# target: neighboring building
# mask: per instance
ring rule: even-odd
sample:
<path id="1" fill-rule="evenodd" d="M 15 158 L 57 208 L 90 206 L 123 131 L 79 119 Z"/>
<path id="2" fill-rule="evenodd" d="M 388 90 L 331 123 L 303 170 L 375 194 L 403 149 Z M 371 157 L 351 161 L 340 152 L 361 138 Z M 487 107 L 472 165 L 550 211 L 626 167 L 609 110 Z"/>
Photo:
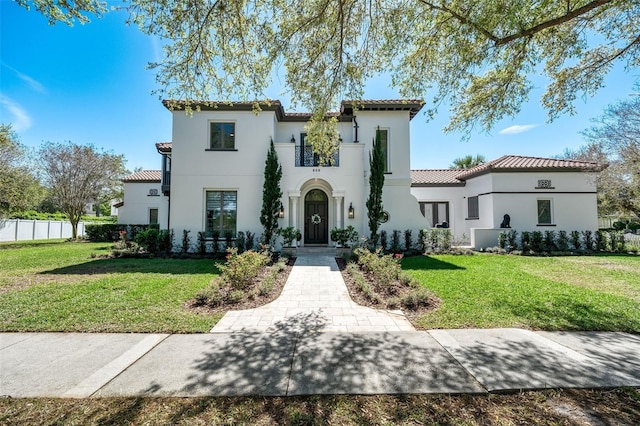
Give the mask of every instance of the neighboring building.
<path id="1" fill-rule="evenodd" d="M 123 201 L 115 205 L 118 210 L 118 223 L 129 224 L 158 224 L 163 229 L 167 229 L 169 225 L 168 221 L 169 205 L 169 200 L 167 196 L 163 195 L 161 188 L 161 172 L 158 170 L 143 170 L 127 176 L 122 179 L 124 186 L 124 197 Z"/>
<path id="2" fill-rule="evenodd" d="M 599 163 L 508 155 L 467 170 L 412 170 L 412 194 L 417 197 L 421 209 L 430 220 L 430 225 L 434 226 L 438 223 L 447 222 L 455 236 L 460 236 L 464 233 L 471 237 L 471 245 L 477 248 L 495 245 L 497 233 L 504 220 L 505 215 L 509 215 L 510 227 L 519 231 L 550 230 L 598 230 L 596 174 L 607 166 Z"/>
<path id="3" fill-rule="evenodd" d="M 162 157 L 162 171 L 142 171 L 125 178 L 124 206 L 119 209 L 119 223 L 148 223 L 155 208 L 161 228 L 172 228 L 177 235 L 188 229 L 193 236 L 202 231 L 211 237 L 216 229 L 222 236 L 226 232 L 250 231 L 258 235 L 263 231 L 259 219 L 262 202 L 263 172 L 269 145 L 273 140 L 283 172 L 280 227 L 292 226 L 301 230 L 303 245 L 330 245 L 329 233 L 332 228 L 352 225 L 363 235 L 369 235 L 365 202 L 369 194 L 369 157 L 376 134 L 380 134 L 385 154 L 386 169 L 383 202 L 385 213 L 381 230 L 413 230 L 416 237 L 419 229 L 434 227 L 449 227 L 457 238 L 467 233 L 476 249 L 486 245 L 485 240 L 495 245 L 497 230 L 507 213 L 511 218 L 511 227 L 520 231 L 539 229 L 575 230 L 597 229 L 597 214 L 595 176 L 604 166 L 596 163 L 509 156 L 466 170 L 410 170 L 410 120 L 421 110 L 422 102 L 414 100 L 368 100 L 352 102 L 343 100 L 340 112 L 330 114 L 337 119 L 341 142 L 332 166 L 318 166 L 318 158 L 305 142 L 305 125 L 311 114 L 285 112 L 279 101 L 261 105 L 262 112 L 254 113 L 252 103 L 216 104 L 207 101 L 193 104 L 171 101 L 162 102 L 173 112 L 173 141 L 155 144 Z"/>

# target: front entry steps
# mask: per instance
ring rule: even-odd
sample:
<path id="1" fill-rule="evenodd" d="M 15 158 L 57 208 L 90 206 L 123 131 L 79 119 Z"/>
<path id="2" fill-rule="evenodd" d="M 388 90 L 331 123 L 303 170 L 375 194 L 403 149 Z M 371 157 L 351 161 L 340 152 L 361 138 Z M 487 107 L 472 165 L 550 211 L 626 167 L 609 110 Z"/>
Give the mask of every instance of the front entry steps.
<path id="1" fill-rule="evenodd" d="M 297 256 L 304 255 L 312 255 L 325 256 L 329 255 L 335 257 L 336 253 L 336 249 L 334 247 L 324 246 L 306 246 L 302 247 L 297 247 Z"/>

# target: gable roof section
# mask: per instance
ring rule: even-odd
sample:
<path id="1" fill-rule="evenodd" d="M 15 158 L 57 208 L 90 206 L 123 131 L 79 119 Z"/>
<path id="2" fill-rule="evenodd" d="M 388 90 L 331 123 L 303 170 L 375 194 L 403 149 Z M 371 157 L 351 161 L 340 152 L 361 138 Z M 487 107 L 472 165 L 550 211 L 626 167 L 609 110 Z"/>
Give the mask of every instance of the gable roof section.
<path id="1" fill-rule="evenodd" d="M 422 170 L 410 170 L 411 178 L 411 186 L 418 187 L 431 187 L 454 186 L 465 186 L 464 182 L 455 177 L 460 174 L 460 170 L 452 169 L 424 169 Z"/>
<path id="2" fill-rule="evenodd" d="M 136 172 L 130 175 L 126 176 L 122 180 L 123 182 L 134 183 L 161 183 L 161 170 L 141 170 L 143 171 Z"/>
<path id="3" fill-rule="evenodd" d="M 497 159 L 463 171 L 456 178 L 463 180 L 491 172 L 516 172 L 520 171 L 537 172 L 562 172 L 589 171 L 598 172 L 603 170 L 609 165 L 601 163 L 585 161 L 556 159 L 536 157 L 510 155 L 506 155 Z"/>
<path id="4" fill-rule="evenodd" d="M 411 170 L 411 186 L 420 187 L 464 186 L 466 180 L 483 174 L 494 172 L 583 172 L 600 172 L 606 168 L 609 164 L 595 162 L 572 160 L 565 160 L 535 157 L 506 155 L 495 160 L 466 170 L 456 169 L 435 169 Z"/>

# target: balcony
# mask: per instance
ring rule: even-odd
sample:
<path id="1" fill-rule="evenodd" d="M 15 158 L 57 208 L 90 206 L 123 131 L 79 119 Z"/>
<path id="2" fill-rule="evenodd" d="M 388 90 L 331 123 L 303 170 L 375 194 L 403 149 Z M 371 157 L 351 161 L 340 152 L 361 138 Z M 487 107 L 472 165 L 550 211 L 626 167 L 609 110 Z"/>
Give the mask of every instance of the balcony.
<path id="1" fill-rule="evenodd" d="M 171 183 L 171 172 L 169 171 L 164 171 L 162 175 L 162 186 L 161 188 L 164 195 L 169 195 L 170 191 Z"/>
<path id="2" fill-rule="evenodd" d="M 295 167 L 315 167 L 319 166 L 319 156 L 313 152 L 313 148 L 310 146 L 295 146 Z M 339 150 L 334 152 L 333 157 L 333 167 L 339 167 Z M 326 166 L 331 166 L 327 164 Z"/>

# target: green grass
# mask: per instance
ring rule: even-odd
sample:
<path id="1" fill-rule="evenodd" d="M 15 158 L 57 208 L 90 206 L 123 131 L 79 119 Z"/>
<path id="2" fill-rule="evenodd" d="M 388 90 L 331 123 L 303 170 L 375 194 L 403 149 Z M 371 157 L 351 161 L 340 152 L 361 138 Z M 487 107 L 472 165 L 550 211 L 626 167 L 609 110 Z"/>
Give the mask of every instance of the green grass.
<path id="1" fill-rule="evenodd" d="M 111 245 L 104 243 L 73 243 L 44 241 L 38 242 L 0 244 L 0 331 L 68 331 L 103 332 L 207 332 L 221 316 L 194 313 L 183 308 L 183 304 L 208 284 L 219 273 L 212 260 L 145 259 L 114 259 L 92 258 L 92 254 L 107 254 Z"/>
<path id="2" fill-rule="evenodd" d="M 221 316 L 187 311 L 182 305 L 208 284 L 219 272 L 212 260 L 144 259 L 102 259 L 94 256 L 109 253 L 110 245 L 105 243 L 70 243 L 57 241 L 0 243 L 0 331 L 159 332 L 207 332 Z M 405 258 L 402 263 L 404 269 L 443 300 L 438 309 L 423 316 L 418 322 L 425 328 L 502 327 L 519 327 L 549 330 L 604 330 L 640 333 L 640 256 L 531 257 L 488 255 L 472 256 L 441 256 Z"/>
<path id="3" fill-rule="evenodd" d="M 487 255 L 465 256 L 441 255 L 439 256 L 405 258 L 402 264 L 404 269 L 442 299 L 442 305 L 436 310 L 420 318 L 419 323 L 426 328 L 468 328 L 519 327 L 548 330 L 601 330 L 640 333 L 640 256 L 535 257 Z"/>
<path id="4" fill-rule="evenodd" d="M 175 425 L 209 424 L 216 425 L 470 425 L 581 425 L 585 424 L 636 425 L 640 422 L 640 393 L 635 389 L 617 389 L 613 390 L 549 390 L 508 395 L 496 394 L 472 395 L 375 395 L 371 396 L 337 395 L 278 397 L 209 397 L 187 398 L 89 398 L 82 399 L 12 398 L 0 399 L 0 424 L 15 425 L 47 424 L 92 425 L 146 424 Z"/>

